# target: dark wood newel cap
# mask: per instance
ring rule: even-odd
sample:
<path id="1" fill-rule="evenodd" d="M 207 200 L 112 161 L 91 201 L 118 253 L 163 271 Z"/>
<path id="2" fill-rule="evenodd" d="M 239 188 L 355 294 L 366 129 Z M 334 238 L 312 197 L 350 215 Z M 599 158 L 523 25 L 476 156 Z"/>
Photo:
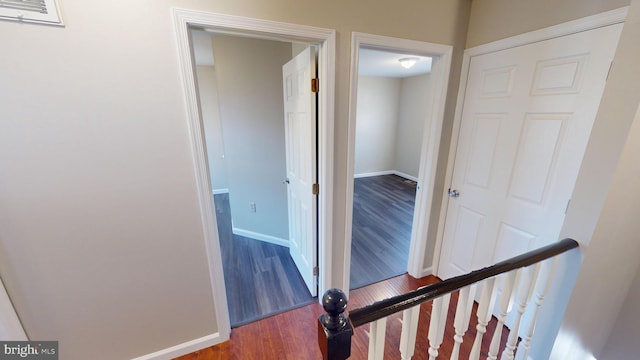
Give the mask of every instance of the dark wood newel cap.
<path id="1" fill-rule="evenodd" d="M 353 334 L 353 329 L 348 319 L 344 313 L 346 309 L 348 301 L 346 294 L 340 289 L 333 288 L 326 291 L 322 298 L 322 304 L 325 311 L 318 319 L 318 343 L 324 360 L 343 360 L 350 357 L 351 338 Z"/>

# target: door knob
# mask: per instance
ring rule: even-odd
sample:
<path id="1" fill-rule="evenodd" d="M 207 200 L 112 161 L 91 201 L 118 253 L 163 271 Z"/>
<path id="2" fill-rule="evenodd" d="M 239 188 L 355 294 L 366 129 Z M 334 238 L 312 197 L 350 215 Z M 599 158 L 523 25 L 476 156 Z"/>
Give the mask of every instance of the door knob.
<path id="1" fill-rule="evenodd" d="M 460 194 L 458 190 L 449 188 L 448 193 L 449 197 L 453 198 L 457 198 L 461 195 Z"/>
<path id="2" fill-rule="evenodd" d="M 290 182 L 288 178 L 286 178 L 281 182 L 284 184 L 289 184 Z"/>

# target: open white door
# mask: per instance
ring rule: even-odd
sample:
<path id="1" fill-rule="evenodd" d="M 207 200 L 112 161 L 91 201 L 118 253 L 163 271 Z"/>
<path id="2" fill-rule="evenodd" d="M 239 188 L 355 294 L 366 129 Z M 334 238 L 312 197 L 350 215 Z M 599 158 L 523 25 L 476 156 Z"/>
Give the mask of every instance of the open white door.
<path id="1" fill-rule="evenodd" d="M 288 194 L 289 239 L 290 253 L 312 296 L 317 296 L 317 195 L 313 188 L 317 177 L 316 155 L 317 151 L 316 142 L 316 94 L 312 92 L 311 83 L 316 73 L 315 54 L 311 46 L 283 66 L 284 109 L 285 117 L 286 158 Z"/>
<path id="2" fill-rule="evenodd" d="M 614 55 L 622 25 L 618 24 L 477 56 L 471 58 L 447 213 L 438 275 L 444 279 L 463 274 L 558 240 L 559 235 L 603 91 L 608 71 Z"/>

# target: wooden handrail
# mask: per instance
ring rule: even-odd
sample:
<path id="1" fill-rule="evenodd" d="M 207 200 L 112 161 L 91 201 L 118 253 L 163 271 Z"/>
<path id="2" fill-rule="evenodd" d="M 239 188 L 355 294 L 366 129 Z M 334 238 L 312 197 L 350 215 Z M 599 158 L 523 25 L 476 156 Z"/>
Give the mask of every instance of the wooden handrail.
<path id="1" fill-rule="evenodd" d="M 434 299 L 442 295 L 453 292 L 469 285 L 500 274 L 537 263 L 580 246 L 574 239 L 565 239 L 557 242 L 495 264 L 466 274 L 448 279 L 438 283 L 423 287 L 410 292 L 376 302 L 372 304 L 349 312 L 349 319 L 354 328 L 389 316 L 400 311 L 408 309 Z"/>

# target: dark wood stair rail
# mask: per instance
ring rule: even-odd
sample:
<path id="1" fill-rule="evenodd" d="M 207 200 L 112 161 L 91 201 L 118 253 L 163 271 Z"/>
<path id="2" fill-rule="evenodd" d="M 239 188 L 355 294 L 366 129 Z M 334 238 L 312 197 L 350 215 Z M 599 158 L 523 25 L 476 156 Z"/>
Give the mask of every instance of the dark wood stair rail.
<path id="1" fill-rule="evenodd" d="M 336 289 L 329 289 L 322 298 L 322 303 L 326 313 L 320 316 L 318 320 L 318 336 L 319 346 L 325 360 L 344 360 L 350 356 L 351 338 L 354 328 L 389 316 L 400 311 L 408 309 L 488 278 L 537 263 L 578 247 L 578 242 L 572 239 L 564 239 L 557 242 L 478 270 L 455 277 L 390 298 L 385 299 L 364 307 L 350 311 L 348 318 L 344 313 L 347 306 L 347 298 L 343 291 Z"/>

